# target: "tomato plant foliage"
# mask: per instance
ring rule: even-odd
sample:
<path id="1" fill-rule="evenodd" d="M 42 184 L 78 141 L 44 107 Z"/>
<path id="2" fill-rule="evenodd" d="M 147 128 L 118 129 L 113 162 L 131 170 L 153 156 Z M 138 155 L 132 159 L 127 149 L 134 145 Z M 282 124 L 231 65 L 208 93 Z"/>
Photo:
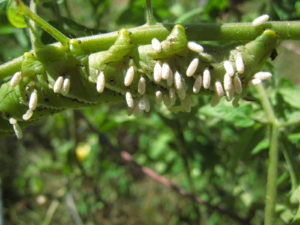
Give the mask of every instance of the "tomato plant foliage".
<path id="1" fill-rule="evenodd" d="M 268 138 L 271 131 L 270 124 L 259 89 L 249 87 L 236 108 L 224 98 L 217 106 L 211 106 L 211 93 L 193 96 L 194 105 L 189 112 L 169 110 L 161 104 L 155 103 L 151 111 L 142 116 L 128 117 L 124 95 L 125 89 L 122 78 L 119 84 L 111 84 L 115 90 L 106 89 L 107 93 L 118 91 L 122 103 L 112 104 L 102 103 L 92 107 L 85 107 L 78 110 L 66 110 L 58 114 L 52 113 L 84 103 L 90 106 L 93 95 L 86 94 L 90 99 L 71 92 L 74 98 L 59 98 L 51 91 L 45 92 L 50 78 L 53 85 L 58 76 L 66 75 L 62 72 L 72 70 L 82 74 L 82 79 L 88 79 L 83 72 L 72 66 L 78 62 L 90 69 L 95 67 L 117 77 L 114 69 L 126 71 L 123 63 L 113 62 L 114 68 L 106 68 L 98 61 L 93 65 L 89 65 L 87 54 L 62 52 L 55 46 L 32 56 L 28 54 L 23 68 L 33 67 L 42 73 L 46 70 L 50 77 L 37 77 L 38 85 L 32 88 L 42 88 L 45 96 L 51 95 L 50 103 L 40 98 L 40 110 L 33 113 L 54 115 L 34 122 L 24 130 L 24 138 L 17 143 L 14 136 L 2 138 L 0 150 L 0 173 L 3 211 L 0 215 L 9 224 L 33 224 L 50 221 L 57 224 L 65 224 L 80 220 L 85 224 L 221 224 L 241 224 L 226 215 L 200 204 L 196 204 L 144 176 L 139 168 L 120 159 L 117 149 L 125 150 L 133 156 L 137 163 L 150 168 L 202 199 L 232 212 L 252 224 L 262 224 L 266 191 L 268 149 L 272 141 Z M 268 58 L 271 48 L 267 55 L 268 60 L 260 70 L 273 72 L 272 78 L 264 83 L 266 92 L 277 119 L 281 125 L 278 137 L 279 153 L 277 187 L 278 191 L 273 224 L 297 224 L 299 220 L 299 148 L 299 87 L 297 43 L 285 40 L 276 48 L 279 54 L 273 61 Z M 144 24 L 144 1 L 112 1 L 77 0 L 47 1 L 37 1 L 38 14 L 69 37 L 86 36 Z M 250 21 L 267 10 L 272 19 L 291 20 L 299 18 L 298 1 L 276 1 L 272 4 L 259 1 L 206 1 L 198 14 L 199 1 L 178 1 L 153 1 L 154 18 L 158 21 L 171 23 L 176 20 L 192 24 L 202 21 L 215 22 L 231 22 Z M 24 27 L 28 24 L 14 7 L 8 7 L 14 1 L 0 1 L 1 6 L 0 43 L 0 60 L 2 64 L 32 49 L 30 38 L 25 30 L 14 28 L 10 23 L 17 27 Z M 231 51 L 250 42 L 219 43 L 214 41 L 202 43 L 205 49 L 212 49 L 221 59 L 215 63 L 215 67 L 229 57 Z M 21 119 L 29 104 L 27 97 L 34 90 L 23 88 L 36 77 L 26 69 L 29 78 L 22 88 L 20 104 L 19 99 L 14 109 Z M 185 62 L 178 55 L 172 67 L 184 63 L 184 71 L 196 54 L 189 52 Z M 53 43 L 53 37 L 42 31 L 39 35 L 44 44 Z M 126 58 L 126 70 L 130 63 L 141 72 L 133 57 Z M 147 90 L 153 95 L 157 84 L 152 79 Z M 57 53 L 52 62 L 47 60 L 49 50 Z M 103 55 L 111 53 L 98 50 L 88 54 Z M 154 66 L 156 61 L 146 59 L 144 65 Z M 2 95 L 0 105 L 4 109 L 6 99 Z M 8 123 L 1 130 L 12 130 L 12 126 Z M 1 80 L 2 84 L 10 81 L 11 76 Z M 139 45 L 147 49 L 150 41 Z M 97 91 L 93 82 L 89 90 Z M 90 123 L 98 130 L 100 134 L 91 129 Z M 1 115 L 1 119 L 6 121 L 10 117 Z M 226 57 L 220 57 L 227 47 Z M 59 67 L 59 57 L 65 59 Z M 110 144 L 102 140 L 104 134 Z M 50 63 L 57 64 L 49 70 Z M 50 209 L 54 209 L 53 214 L 49 216 Z M 36 57 L 43 63 L 38 65 Z M 135 85 L 139 84 L 136 76 Z"/>

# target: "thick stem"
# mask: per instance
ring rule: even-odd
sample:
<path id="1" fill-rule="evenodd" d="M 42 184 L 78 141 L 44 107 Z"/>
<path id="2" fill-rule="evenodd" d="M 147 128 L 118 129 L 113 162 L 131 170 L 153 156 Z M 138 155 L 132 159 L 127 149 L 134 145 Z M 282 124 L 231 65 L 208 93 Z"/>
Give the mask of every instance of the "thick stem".
<path id="1" fill-rule="evenodd" d="M 191 40 L 209 40 L 213 41 L 230 40 L 235 41 L 242 40 L 250 40 L 254 39 L 261 34 L 264 29 L 269 28 L 273 29 L 277 34 L 279 39 L 283 39 L 300 40 L 300 22 L 296 21 L 291 22 L 287 21 L 288 22 L 270 22 L 257 28 L 252 26 L 251 23 L 239 23 L 217 24 L 212 24 L 202 23 L 195 25 L 184 25 L 188 39 Z M 160 24 L 156 24 L 154 25 L 146 25 L 129 29 L 132 34 L 132 41 L 136 44 L 149 44 L 154 36 L 155 37 L 161 40 L 165 39 L 170 32 L 170 29 L 174 26 L 171 24 L 166 25 Z M 119 32 L 111 32 L 111 33 L 95 35 L 91 36 L 78 38 L 81 48 L 87 53 L 91 53 L 108 49 L 114 42 L 117 38 Z M 0 79 L 11 75 L 19 70 L 20 68 L 22 57 L 19 57 L 11 61 L 0 66 Z M 68 39 L 56 29 L 56 38 L 62 42 L 68 42 Z M 49 31 L 53 36 L 53 30 Z M 47 22 L 47 27 L 51 27 Z"/>
<path id="2" fill-rule="evenodd" d="M 263 85 L 262 84 L 257 86 L 258 93 L 259 93 L 262 105 L 268 119 L 271 125 L 271 130 L 269 139 L 270 139 L 269 153 L 268 172 L 267 178 L 266 195 L 265 206 L 264 225 L 273 225 L 274 220 L 275 208 L 277 192 L 277 178 L 278 156 L 278 150 L 279 128 L 279 124 L 278 122 L 270 101 L 269 101 L 267 93 Z"/>

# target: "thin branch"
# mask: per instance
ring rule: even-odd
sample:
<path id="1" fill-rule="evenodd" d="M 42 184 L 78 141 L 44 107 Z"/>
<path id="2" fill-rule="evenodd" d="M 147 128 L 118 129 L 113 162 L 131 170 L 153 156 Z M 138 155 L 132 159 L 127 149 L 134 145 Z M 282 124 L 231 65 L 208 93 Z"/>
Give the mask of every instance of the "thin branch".
<path id="1" fill-rule="evenodd" d="M 175 124 L 178 127 L 175 131 L 177 137 L 176 138 L 177 148 L 179 151 L 179 153 L 183 162 L 184 166 L 185 173 L 190 187 L 190 191 L 193 193 L 197 192 L 196 191 L 195 185 L 193 180 L 191 176 L 191 169 L 190 164 L 188 158 L 188 156 L 186 156 L 187 145 L 185 140 L 182 127 L 180 121 L 176 121 Z M 195 212 L 197 216 L 198 223 L 200 223 L 200 213 L 198 205 L 194 203 L 193 206 Z"/>
<path id="2" fill-rule="evenodd" d="M 50 205 L 47 211 L 46 216 L 43 223 L 41 224 L 43 225 L 47 225 L 51 224 L 51 222 L 56 211 L 59 205 L 59 201 L 55 200 L 50 204 Z"/>
<path id="3" fill-rule="evenodd" d="M 33 50 L 37 49 L 40 45 L 40 42 L 37 29 L 36 24 L 33 20 L 29 20 L 29 33 L 31 44 Z M 35 0 L 30 0 L 30 9 L 32 12 L 37 13 L 37 6 L 35 2 Z"/>
<path id="4" fill-rule="evenodd" d="M 151 0 L 146 0 L 146 24 L 148 25 L 152 25 L 154 24 L 153 13 L 152 9 Z"/>
<path id="5" fill-rule="evenodd" d="M 260 99 L 262 106 L 269 121 L 270 125 L 270 133 L 269 137 L 270 141 L 269 152 L 268 171 L 267 175 L 266 196 L 265 204 L 264 225 L 273 225 L 275 212 L 275 208 L 277 193 L 277 181 L 278 153 L 278 149 L 279 129 L 280 125 L 276 116 L 274 110 L 270 101 L 267 93 L 263 85 L 257 85 L 257 89 Z"/>
<path id="6" fill-rule="evenodd" d="M 140 171 L 147 176 L 161 184 L 167 188 L 175 192 L 181 196 L 186 198 L 192 201 L 205 206 L 211 210 L 227 216 L 233 220 L 243 225 L 251 225 L 248 219 L 243 218 L 231 211 L 205 201 L 189 192 L 182 188 L 174 184 L 166 178 L 160 175 L 150 168 L 141 165 L 135 161 L 131 155 L 127 151 L 123 151 L 115 147 L 110 141 L 108 137 L 97 129 L 82 113 L 78 111 L 78 116 L 84 120 L 88 124 L 89 128 L 99 136 L 100 141 L 103 146 L 107 146 L 110 150 L 110 152 L 114 152 L 126 162 L 134 166 Z"/>
<path id="7" fill-rule="evenodd" d="M 52 36 L 58 41 L 65 45 L 69 43 L 69 39 L 62 33 L 39 16 L 33 12 L 20 0 L 16 0 L 16 2 L 21 11 L 24 15 L 28 17 L 37 24 L 44 30 L 50 34 Z"/>
<path id="8" fill-rule="evenodd" d="M 300 183 L 300 166 L 298 160 L 295 156 L 294 152 L 297 148 L 290 143 L 287 137 L 289 135 L 282 135 L 282 142 L 280 143 L 281 145 L 282 153 L 285 159 L 287 169 L 288 169 L 290 176 L 292 188 L 291 188 L 293 192 L 296 188 L 297 188 Z"/>
<path id="9" fill-rule="evenodd" d="M 69 192 L 68 194 L 67 192 L 66 199 L 66 203 L 68 207 L 75 224 L 78 225 L 84 225 L 84 223 L 83 223 L 81 218 L 77 210 L 73 197 L 71 192 Z"/>

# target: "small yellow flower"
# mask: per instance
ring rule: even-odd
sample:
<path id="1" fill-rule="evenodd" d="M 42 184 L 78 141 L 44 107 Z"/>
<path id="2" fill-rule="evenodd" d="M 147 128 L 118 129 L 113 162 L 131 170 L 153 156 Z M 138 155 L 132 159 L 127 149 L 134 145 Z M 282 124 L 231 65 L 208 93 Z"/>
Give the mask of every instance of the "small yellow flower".
<path id="1" fill-rule="evenodd" d="M 91 146 L 89 144 L 85 143 L 81 143 L 79 144 L 78 144 L 75 150 L 77 159 L 81 161 L 85 160 L 88 156 L 91 150 Z"/>

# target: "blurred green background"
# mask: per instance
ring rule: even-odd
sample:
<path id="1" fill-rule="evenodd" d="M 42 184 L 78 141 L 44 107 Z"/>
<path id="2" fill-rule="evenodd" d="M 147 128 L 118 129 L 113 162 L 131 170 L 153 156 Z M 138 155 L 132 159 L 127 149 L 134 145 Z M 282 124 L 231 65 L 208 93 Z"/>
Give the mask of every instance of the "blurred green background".
<path id="1" fill-rule="evenodd" d="M 128 151 L 139 164 L 151 168 L 174 183 L 213 205 L 226 209 L 254 224 L 262 224 L 265 195 L 266 175 L 269 142 L 267 138 L 269 130 L 265 116 L 254 89 L 249 89 L 249 98 L 253 101 L 242 101 L 240 108 L 234 108 L 224 101 L 216 107 L 211 107 L 207 98 L 195 95 L 195 105 L 190 113 L 171 113 L 158 105 L 153 106 L 150 113 L 142 117 L 128 117 L 125 108 L 125 103 L 121 105 L 101 105 L 76 111 L 67 111 L 50 117 L 25 130 L 23 139 L 17 142 L 15 137 L 8 137 L 0 140 L 0 170 L 2 199 L 0 199 L 3 209 L 0 216 L 7 225 L 49 224 L 64 225 L 68 224 L 83 225 L 185 225 L 244 224 L 233 221 L 227 216 L 181 196 L 144 175 L 134 164 L 124 162 L 116 149 Z M 298 224 L 300 195 L 299 179 L 294 170 L 299 162 L 300 134 L 299 117 L 300 119 L 299 88 L 300 78 L 299 74 L 300 44 L 296 41 L 282 41 L 277 49 L 279 56 L 272 62 L 268 62 L 264 69 L 273 71 L 273 80 L 265 83 L 278 117 L 291 125 L 281 129 L 278 188 L 278 203 L 276 207 L 276 224 Z M 145 22 L 145 0 L 38 0 L 38 14 L 70 37 L 85 36 L 140 25 Z M 263 13 L 268 13 L 273 20 L 300 20 L 300 1 L 293 0 L 152 0 L 156 21 L 167 23 L 230 22 L 250 21 Z M 0 64 L 20 55 L 31 48 L 27 29 L 17 29 L 10 25 L 6 17 L 5 1 L 0 1 Z M 111 141 L 111 146 L 101 140 L 98 133 L 91 129 L 87 120 Z M 43 33 L 43 42 L 50 43 L 55 40 Z"/>

